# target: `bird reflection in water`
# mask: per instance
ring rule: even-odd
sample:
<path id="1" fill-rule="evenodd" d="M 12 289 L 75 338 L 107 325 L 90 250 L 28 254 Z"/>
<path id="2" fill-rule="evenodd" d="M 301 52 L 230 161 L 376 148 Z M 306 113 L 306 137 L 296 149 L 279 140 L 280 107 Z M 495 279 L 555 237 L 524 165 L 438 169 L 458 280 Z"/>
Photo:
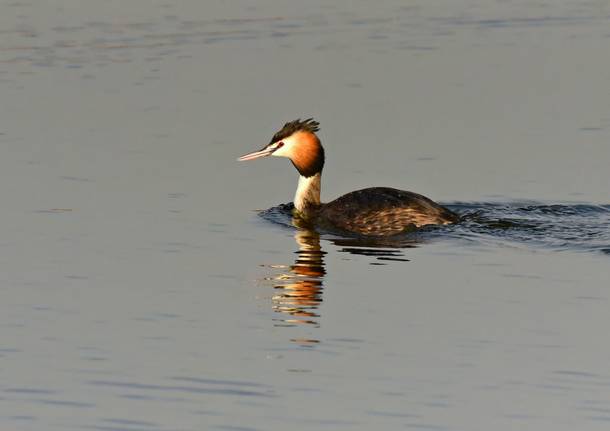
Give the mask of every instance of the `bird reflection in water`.
<path id="1" fill-rule="evenodd" d="M 268 265 L 273 270 L 278 270 L 275 274 L 266 276 L 265 280 L 271 283 L 274 290 L 272 301 L 273 310 L 282 316 L 274 318 L 274 325 L 280 327 L 292 327 L 313 328 L 319 327 L 320 314 L 319 309 L 323 300 L 324 278 L 326 271 L 324 259 L 327 252 L 322 250 L 320 234 L 311 227 L 303 224 L 297 219 L 292 219 L 292 226 L 296 228 L 294 237 L 299 249 L 295 252 L 297 257 L 292 265 Z M 323 238 L 338 247 L 337 252 L 370 257 L 370 265 L 384 265 L 392 261 L 409 262 L 404 256 L 404 249 L 412 248 L 421 242 L 421 238 L 364 238 L 330 237 Z M 292 341 L 304 346 L 312 346 L 320 342 L 310 337 L 292 338 Z"/>
<path id="2" fill-rule="evenodd" d="M 318 326 L 318 307 L 322 301 L 323 279 L 325 274 L 324 259 L 325 252 L 321 250 L 319 234 L 313 230 L 299 229 L 295 232 L 295 239 L 299 247 L 294 265 L 283 267 L 288 270 L 270 278 L 274 283 L 275 294 L 272 298 L 273 309 L 277 312 L 287 316 L 281 319 L 275 319 L 277 326 L 294 326 L 303 324 Z"/>

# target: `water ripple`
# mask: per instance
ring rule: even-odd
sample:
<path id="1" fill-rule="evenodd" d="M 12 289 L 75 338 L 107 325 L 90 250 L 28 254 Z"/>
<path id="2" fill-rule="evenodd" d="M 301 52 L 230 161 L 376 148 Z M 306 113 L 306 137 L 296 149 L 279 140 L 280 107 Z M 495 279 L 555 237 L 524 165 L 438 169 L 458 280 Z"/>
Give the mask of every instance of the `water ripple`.
<path id="1" fill-rule="evenodd" d="M 476 242 L 487 241 L 522 243 L 534 246 L 567 251 L 582 251 L 610 253 L 610 205 L 576 204 L 557 204 L 553 205 L 530 203 L 470 203 L 449 205 L 449 207 L 463 216 L 462 222 L 447 229 L 451 236 L 472 240 Z"/>
<path id="2" fill-rule="evenodd" d="M 188 393 L 197 394 L 220 395 L 255 397 L 273 397 L 274 395 L 265 390 L 265 392 L 250 390 L 226 388 L 191 386 L 173 385 L 148 384 L 133 382 L 107 381 L 105 380 L 95 380 L 88 383 L 95 386 L 103 386 L 136 390 L 151 391 L 167 391 Z"/>

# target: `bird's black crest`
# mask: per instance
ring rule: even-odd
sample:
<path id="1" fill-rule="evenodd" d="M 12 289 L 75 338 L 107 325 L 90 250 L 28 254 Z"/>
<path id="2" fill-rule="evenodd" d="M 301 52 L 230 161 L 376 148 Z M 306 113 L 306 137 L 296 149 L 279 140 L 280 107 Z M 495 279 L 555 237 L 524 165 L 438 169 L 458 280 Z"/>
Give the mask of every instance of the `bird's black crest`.
<path id="1" fill-rule="evenodd" d="M 286 123 L 281 130 L 276 133 L 273 137 L 270 143 L 274 143 L 281 140 L 286 138 L 299 131 L 306 131 L 314 133 L 319 131 L 319 122 L 315 121 L 312 117 L 303 121 L 299 119 Z"/>

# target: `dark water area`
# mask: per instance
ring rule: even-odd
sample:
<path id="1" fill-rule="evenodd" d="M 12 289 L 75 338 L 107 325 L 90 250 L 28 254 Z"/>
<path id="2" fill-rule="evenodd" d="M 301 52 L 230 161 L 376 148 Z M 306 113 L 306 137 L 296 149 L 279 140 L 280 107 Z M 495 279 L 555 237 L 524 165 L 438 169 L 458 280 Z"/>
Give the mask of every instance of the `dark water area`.
<path id="1" fill-rule="evenodd" d="M 545 205 L 528 202 L 529 203 L 491 204 L 465 204 L 451 205 L 452 209 L 462 214 L 462 222 L 448 233 L 474 241 L 502 241 L 513 242 L 560 251 L 586 251 L 610 254 L 610 205 L 564 204 Z"/>

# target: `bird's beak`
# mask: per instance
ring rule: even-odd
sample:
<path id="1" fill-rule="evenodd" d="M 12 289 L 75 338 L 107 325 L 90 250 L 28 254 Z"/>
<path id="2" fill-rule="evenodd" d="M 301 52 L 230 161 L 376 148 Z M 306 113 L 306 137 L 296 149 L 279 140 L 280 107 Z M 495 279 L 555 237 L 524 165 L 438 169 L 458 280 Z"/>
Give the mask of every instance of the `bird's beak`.
<path id="1" fill-rule="evenodd" d="M 239 161 L 246 161 L 268 156 L 272 154 L 278 148 L 278 144 L 274 143 L 266 146 L 261 150 L 249 153 L 242 156 L 237 159 Z"/>

